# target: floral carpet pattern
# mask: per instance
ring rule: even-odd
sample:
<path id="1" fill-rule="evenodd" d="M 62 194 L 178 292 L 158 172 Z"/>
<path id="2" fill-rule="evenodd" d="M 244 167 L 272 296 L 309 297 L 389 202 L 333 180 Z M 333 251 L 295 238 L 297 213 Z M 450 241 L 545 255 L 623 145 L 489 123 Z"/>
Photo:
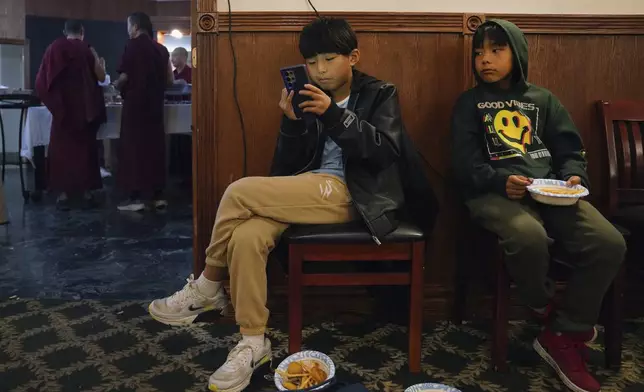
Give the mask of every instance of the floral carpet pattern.
<path id="1" fill-rule="evenodd" d="M 140 301 L 97 301 L 31 300 L 14 298 L 0 301 L 0 391 L 141 391 L 206 391 L 208 376 L 224 361 L 229 350 L 238 341 L 237 328 L 229 323 L 197 323 L 190 327 L 174 328 L 157 323 L 147 315 L 146 304 Z M 566 390 L 530 347 L 537 330 L 527 323 L 513 323 L 511 330 L 510 371 L 498 374 L 491 367 L 489 357 L 489 336 L 484 323 L 459 325 L 443 322 L 425 327 L 423 342 L 423 364 L 421 374 L 410 375 L 407 370 L 407 336 L 405 327 L 392 324 L 349 324 L 329 323 L 307 326 L 304 331 L 305 348 L 326 352 L 336 362 L 338 381 L 350 383 L 362 383 L 371 391 L 402 391 L 408 386 L 423 382 L 437 382 L 451 385 L 463 391 L 527 391 L 534 392 Z M 590 366 L 602 383 L 602 391 L 627 392 L 644 391 L 644 319 L 626 323 L 622 368 L 617 372 L 604 369 L 601 341 L 591 347 Z M 287 336 L 283 327 L 273 325 L 269 333 L 274 349 L 274 366 L 286 356 Z M 248 391 L 275 391 L 269 367 L 256 372 Z"/>

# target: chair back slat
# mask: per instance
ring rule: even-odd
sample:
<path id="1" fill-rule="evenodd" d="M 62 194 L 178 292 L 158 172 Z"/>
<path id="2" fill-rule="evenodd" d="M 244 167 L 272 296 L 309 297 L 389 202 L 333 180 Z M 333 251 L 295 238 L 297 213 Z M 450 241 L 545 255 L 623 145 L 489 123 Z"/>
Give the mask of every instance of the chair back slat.
<path id="1" fill-rule="evenodd" d="M 643 130 L 642 123 L 636 122 L 631 123 L 632 146 L 632 150 L 635 154 L 634 159 L 634 163 L 633 188 L 640 188 L 644 189 L 644 147 L 642 131 Z"/>
<path id="2" fill-rule="evenodd" d="M 627 124 L 622 121 L 616 121 L 618 130 L 615 134 L 616 142 L 617 146 L 620 146 L 620 150 L 617 155 L 618 159 L 619 187 L 627 189 L 631 187 L 632 172 L 631 159 L 631 146 L 629 140 L 629 134 Z"/>
<path id="3" fill-rule="evenodd" d="M 608 161 L 609 183 L 608 196 L 609 214 L 615 213 L 620 204 L 644 203 L 644 200 L 636 201 L 641 192 L 630 192 L 634 190 L 644 190 L 644 102 L 630 101 L 616 101 L 612 102 L 598 101 L 598 109 L 602 122 L 606 143 Z"/>

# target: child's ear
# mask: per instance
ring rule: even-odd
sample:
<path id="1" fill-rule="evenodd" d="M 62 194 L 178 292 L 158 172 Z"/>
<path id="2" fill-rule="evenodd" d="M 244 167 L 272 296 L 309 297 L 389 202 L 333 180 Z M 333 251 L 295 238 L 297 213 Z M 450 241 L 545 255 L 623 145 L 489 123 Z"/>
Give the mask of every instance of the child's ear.
<path id="1" fill-rule="evenodd" d="M 360 51 L 357 49 L 355 49 L 348 55 L 350 63 L 351 66 L 355 66 L 359 61 L 360 57 Z"/>

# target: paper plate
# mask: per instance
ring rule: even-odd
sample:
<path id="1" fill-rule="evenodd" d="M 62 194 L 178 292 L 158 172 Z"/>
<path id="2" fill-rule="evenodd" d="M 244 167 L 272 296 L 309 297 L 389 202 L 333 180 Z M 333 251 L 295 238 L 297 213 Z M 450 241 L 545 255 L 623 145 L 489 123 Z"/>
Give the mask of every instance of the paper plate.
<path id="1" fill-rule="evenodd" d="M 324 353 L 316 351 L 302 351 L 291 355 L 282 361 L 277 368 L 280 371 L 286 372 L 289 365 L 293 362 L 312 360 L 320 362 L 322 366 L 323 370 L 325 370 L 327 374 L 327 381 L 335 376 L 335 366 L 332 360 Z M 282 384 L 282 377 L 276 371 L 273 379 L 278 390 L 283 391 L 288 391 Z M 322 390 L 328 387 L 330 385 L 323 385 L 319 387 L 311 389 L 313 391 Z"/>
<path id="2" fill-rule="evenodd" d="M 461 392 L 461 391 L 453 387 L 448 386 L 443 384 L 431 383 L 425 383 L 421 384 L 417 384 L 409 387 L 403 392 Z"/>
<path id="3" fill-rule="evenodd" d="M 581 197 L 584 197 L 590 195 L 588 189 L 580 185 L 576 185 L 572 187 L 567 186 L 565 181 L 549 179 L 535 179 L 532 184 L 527 187 L 527 189 L 535 200 L 542 203 L 552 205 L 560 205 L 562 206 L 575 204 Z M 549 192 L 545 188 L 551 188 L 572 189 L 579 190 L 579 193 L 571 195 Z"/>

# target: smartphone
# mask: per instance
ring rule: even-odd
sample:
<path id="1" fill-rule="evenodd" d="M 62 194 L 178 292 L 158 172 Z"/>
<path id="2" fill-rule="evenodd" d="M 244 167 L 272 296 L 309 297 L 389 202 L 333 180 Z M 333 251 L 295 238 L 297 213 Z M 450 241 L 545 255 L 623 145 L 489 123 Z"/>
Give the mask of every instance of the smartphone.
<path id="1" fill-rule="evenodd" d="M 296 117 L 308 120 L 315 119 L 315 115 L 311 113 L 304 113 L 299 106 L 301 103 L 310 99 L 309 97 L 299 94 L 300 91 L 305 89 L 305 84 L 311 84 L 306 67 L 303 63 L 298 65 L 281 68 L 280 71 L 284 85 L 288 92 L 294 91 L 292 102 L 293 109 Z"/>

